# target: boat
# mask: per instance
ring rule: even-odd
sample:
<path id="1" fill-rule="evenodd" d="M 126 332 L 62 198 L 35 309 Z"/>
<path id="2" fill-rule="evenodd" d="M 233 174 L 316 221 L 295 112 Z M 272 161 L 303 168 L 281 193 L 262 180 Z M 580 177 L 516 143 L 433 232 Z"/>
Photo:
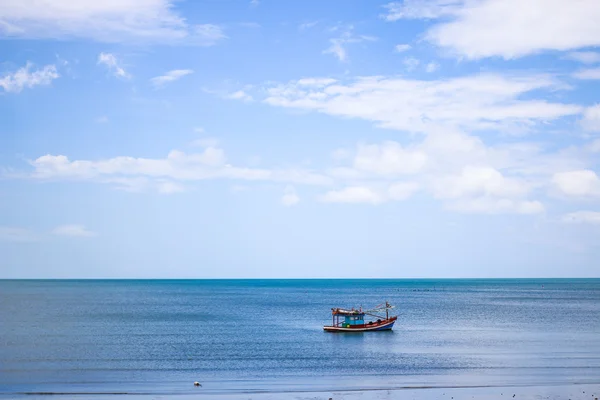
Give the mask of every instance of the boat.
<path id="1" fill-rule="evenodd" d="M 357 332 L 376 331 L 391 330 L 398 316 L 389 316 L 389 310 L 395 307 L 386 302 L 372 309 L 364 310 L 360 307 L 359 309 L 353 309 L 332 308 L 332 325 L 323 327 L 324 331 L 329 332 Z M 369 317 L 373 320 L 365 320 L 365 316 Z M 385 311 L 385 316 L 381 314 Z"/>

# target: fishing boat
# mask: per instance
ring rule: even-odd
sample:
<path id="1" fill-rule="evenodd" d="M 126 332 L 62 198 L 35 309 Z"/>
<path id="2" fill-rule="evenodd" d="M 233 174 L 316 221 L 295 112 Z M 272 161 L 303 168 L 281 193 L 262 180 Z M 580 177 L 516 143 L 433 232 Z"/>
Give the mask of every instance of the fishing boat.
<path id="1" fill-rule="evenodd" d="M 360 307 L 359 309 L 353 309 L 332 308 L 332 325 L 322 327 L 326 332 L 359 332 L 374 331 L 391 330 L 398 316 L 389 316 L 389 310 L 395 307 L 386 302 L 372 309 L 364 310 Z M 372 320 L 364 320 L 366 315 Z M 385 316 L 381 314 L 385 312 Z"/>

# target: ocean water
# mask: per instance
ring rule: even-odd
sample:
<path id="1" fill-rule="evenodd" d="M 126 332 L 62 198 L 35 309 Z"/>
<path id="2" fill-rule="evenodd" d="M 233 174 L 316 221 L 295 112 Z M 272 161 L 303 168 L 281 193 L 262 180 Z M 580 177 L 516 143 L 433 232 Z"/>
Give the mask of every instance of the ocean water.
<path id="1" fill-rule="evenodd" d="M 30 393 L 189 393 L 196 389 L 190 383 L 200 380 L 206 393 L 353 389 L 378 388 L 590 384 L 600 383 L 600 280 L 595 279 L 546 280 L 200 280 L 0 281 L 0 396 L 18 397 Z M 331 323 L 330 307 L 376 306 L 386 300 L 397 306 L 398 320 L 393 331 L 346 334 L 324 333 L 321 326 Z"/>

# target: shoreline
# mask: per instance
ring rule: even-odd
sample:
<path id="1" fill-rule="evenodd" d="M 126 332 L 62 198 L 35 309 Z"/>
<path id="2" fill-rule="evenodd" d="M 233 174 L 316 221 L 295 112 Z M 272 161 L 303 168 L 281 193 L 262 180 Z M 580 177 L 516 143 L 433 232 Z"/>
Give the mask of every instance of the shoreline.
<path id="1" fill-rule="evenodd" d="M 438 386 L 434 385 L 418 386 L 362 387 L 344 389 L 340 388 L 326 389 L 317 385 L 300 389 L 287 389 L 275 386 L 270 389 L 243 389 L 231 391 L 200 387 L 177 391 L 148 390 L 143 392 L 137 391 L 75 391 L 77 390 L 0 392 L 0 399 L 12 399 L 16 398 L 41 399 L 50 397 L 54 399 L 73 399 L 86 400 L 121 399 L 133 397 L 159 399 L 173 398 L 189 400 L 217 397 L 223 400 L 246 400 L 251 399 L 264 400 L 345 399 L 377 400 L 382 399 L 414 400 L 447 399 L 451 400 L 478 399 L 484 398 L 488 400 L 538 400 L 542 399 L 563 400 L 597 400 L 600 395 L 600 378 L 597 383 L 516 384 L 510 385 L 472 385 Z"/>

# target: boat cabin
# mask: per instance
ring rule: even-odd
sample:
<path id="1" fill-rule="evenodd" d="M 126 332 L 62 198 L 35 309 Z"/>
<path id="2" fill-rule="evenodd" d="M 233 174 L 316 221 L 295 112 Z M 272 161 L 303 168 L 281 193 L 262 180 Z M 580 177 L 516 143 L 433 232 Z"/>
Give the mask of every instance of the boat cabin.
<path id="1" fill-rule="evenodd" d="M 364 320 L 364 314 L 360 314 L 356 315 L 347 315 L 345 316 L 345 320 L 343 324 L 345 327 L 349 327 L 357 325 L 364 325 L 365 321 Z"/>
<path id="2" fill-rule="evenodd" d="M 353 309 L 351 310 L 347 310 L 336 308 L 332 310 L 332 319 L 333 326 L 351 327 L 364 326 L 365 324 L 365 313 L 361 310 L 357 310 Z M 343 317 L 343 321 L 339 320 Z"/>

